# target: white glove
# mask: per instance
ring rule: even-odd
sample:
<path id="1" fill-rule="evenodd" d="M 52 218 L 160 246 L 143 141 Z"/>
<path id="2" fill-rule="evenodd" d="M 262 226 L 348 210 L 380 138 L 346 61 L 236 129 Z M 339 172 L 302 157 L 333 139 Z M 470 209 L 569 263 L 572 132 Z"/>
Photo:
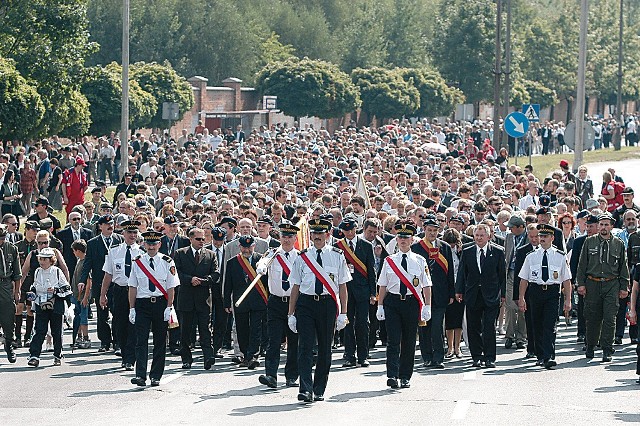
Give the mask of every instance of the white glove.
<path id="1" fill-rule="evenodd" d="M 256 273 L 260 275 L 265 275 L 267 272 L 267 268 L 262 266 L 260 266 L 256 268 Z"/>
<path id="2" fill-rule="evenodd" d="M 164 321 L 167 322 L 170 320 L 171 311 L 172 309 L 171 307 L 167 307 L 164 311 Z"/>
<path id="3" fill-rule="evenodd" d="M 431 318 L 431 309 L 430 305 L 425 305 L 422 307 L 421 314 L 421 319 L 424 321 L 429 321 Z"/>
<path id="4" fill-rule="evenodd" d="M 288 315 L 288 325 L 291 330 L 295 333 L 297 333 L 297 320 L 295 316 L 293 315 Z"/>
<path id="5" fill-rule="evenodd" d="M 136 314 L 135 308 L 131 308 L 129 311 L 129 321 L 131 324 L 135 324 Z"/>
<path id="6" fill-rule="evenodd" d="M 383 321 L 385 320 L 385 316 L 384 307 L 380 305 L 377 308 L 376 317 L 379 321 Z"/>
<path id="7" fill-rule="evenodd" d="M 338 314 L 336 325 L 336 330 L 339 331 L 345 328 L 348 322 L 346 314 L 340 314 L 339 316 Z"/>

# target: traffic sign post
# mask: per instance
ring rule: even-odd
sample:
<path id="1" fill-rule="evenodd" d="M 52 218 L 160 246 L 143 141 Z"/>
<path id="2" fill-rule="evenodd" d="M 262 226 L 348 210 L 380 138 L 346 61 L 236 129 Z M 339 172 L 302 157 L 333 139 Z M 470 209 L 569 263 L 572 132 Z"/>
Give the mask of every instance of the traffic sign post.
<path id="1" fill-rule="evenodd" d="M 526 116 L 530 123 L 531 122 L 539 122 L 540 120 L 540 104 L 523 104 L 522 107 L 522 113 Z"/>
<path id="2" fill-rule="evenodd" d="M 517 139 L 523 137 L 527 132 L 529 128 L 530 124 L 528 119 L 523 113 L 519 112 L 512 112 L 505 118 L 504 125 L 505 130 L 508 135 Z"/>

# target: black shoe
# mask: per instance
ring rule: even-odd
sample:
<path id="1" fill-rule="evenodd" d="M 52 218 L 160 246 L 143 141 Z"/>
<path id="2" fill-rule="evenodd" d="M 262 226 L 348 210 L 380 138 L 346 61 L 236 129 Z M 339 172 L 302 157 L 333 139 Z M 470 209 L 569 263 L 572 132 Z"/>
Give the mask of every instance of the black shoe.
<path id="1" fill-rule="evenodd" d="M 556 366 L 557 364 L 555 360 L 548 360 L 543 362 L 545 363 L 543 364 L 545 369 L 550 369 Z"/>
<path id="2" fill-rule="evenodd" d="M 444 363 L 440 362 L 439 363 L 435 362 L 432 362 L 431 364 L 431 368 L 436 369 L 444 369 L 445 367 Z"/>
<path id="3" fill-rule="evenodd" d="M 536 366 L 542 366 L 544 365 L 544 361 L 540 359 L 539 358 L 536 362 Z"/>
<path id="4" fill-rule="evenodd" d="M 342 367 L 346 368 L 351 367 L 356 367 L 356 365 L 357 365 L 355 360 L 346 360 L 342 365 Z"/>
<path id="5" fill-rule="evenodd" d="M 424 361 L 423 366 L 425 368 L 431 368 L 432 366 L 432 361 L 430 360 L 426 361 Z"/>
<path id="6" fill-rule="evenodd" d="M 485 361 L 485 368 L 496 368 L 496 366 L 495 362 L 491 361 Z"/>
<path id="7" fill-rule="evenodd" d="M 191 363 L 190 363 L 186 362 L 188 363 L 183 363 L 181 368 L 185 370 L 190 370 L 191 368 Z"/>
<path id="8" fill-rule="evenodd" d="M 15 363 L 17 360 L 16 354 L 14 349 L 12 345 L 5 345 L 5 349 L 7 354 L 7 358 L 10 363 Z"/>
<path id="9" fill-rule="evenodd" d="M 298 395 L 298 401 L 301 401 L 309 403 L 312 402 L 313 398 L 311 392 L 300 392 Z"/>
<path id="10" fill-rule="evenodd" d="M 181 355 L 181 350 L 179 348 L 175 348 L 171 350 L 171 354 L 175 356 L 177 356 Z"/>
<path id="11" fill-rule="evenodd" d="M 29 348 L 31 343 L 31 339 L 25 339 L 23 347 L 24 346 L 25 348 Z"/>
<path id="12" fill-rule="evenodd" d="M 296 379 L 286 379 L 286 386 L 289 387 L 294 387 L 298 386 Z"/>
<path id="13" fill-rule="evenodd" d="M 509 337 L 507 337 L 505 343 L 505 349 L 511 349 L 513 345 L 513 339 Z"/>
<path id="14" fill-rule="evenodd" d="M 401 379 L 400 386 L 402 388 L 410 388 L 410 381 L 407 379 Z"/>
<path id="15" fill-rule="evenodd" d="M 118 357 L 122 357 L 122 354 L 120 349 L 116 349 L 118 350 L 115 350 L 114 355 Z"/>
<path id="16" fill-rule="evenodd" d="M 109 350 L 109 346 L 101 346 L 98 350 L 99 353 L 105 353 Z"/>
<path id="17" fill-rule="evenodd" d="M 587 346 L 586 349 L 585 353 L 585 357 L 588 359 L 593 359 L 594 357 L 594 347 L 592 346 Z"/>
<path id="18" fill-rule="evenodd" d="M 529 353 L 527 353 L 525 358 L 529 359 L 534 358 L 537 356 L 533 353 L 527 352 Z"/>
<path id="19" fill-rule="evenodd" d="M 131 383 L 133 384 L 141 387 L 146 386 L 146 381 L 144 378 L 136 377 L 131 379 Z"/>
<path id="20" fill-rule="evenodd" d="M 623 344 L 622 343 L 622 338 L 620 337 L 615 337 L 614 342 L 614 344 L 619 345 Z"/>
<path id="21" fill-rule="evenodd" d="M 585 341 L 585 336 L 583 335 L 578 335 L 577 339 L 577 343 L 584 343 Z"/>
<path id="22" fill-rule="evenodd" d="M 224 357 L 223 355 L 218 352 L 215 352 L 214 354 L 214 358 L 219 359 L 223 359 Z"/>
<path id="23" fill-rule="evenodd" d="M 124 366 L 125 370 L 128 371 L 133 371 L 134 369 L 133 365 L 129 363 L 125 363 Z"/>
<path id="24" fill-rule="evenodd" d="M 631 344 L 638 344 L 638 339 L 636 338 L 631 338 L 630 340 Z"/>
<path id="25" fill-rule="evenodd" d="M 397 389 L 399 387 L 398 382 L 399 381 L 395 378 L 388 378 L 387 381 L 387 386 L 388 386 L 393 389 Z"/>
<path id="26" fill-rule="evenodd" d="M 315 394 L 313 400 L 316 401 L 324 401 L 324 396 L 321 394 Z"/>
<path id="27" fill-rule="evenodd" d="M 582 346 L 581 351 L 584 352 L 587 350 L 587 346 L 586 344 Z"/>
<path id="28" fill-rule="evenodd" d="M 516 344 L 516 348 L 520 350 L 526 348 L 526 346 L 524 342 L 517 342 Z"/>
<path id="29" fill-rule="evenodd" d="M 241 357 L 235 356 L 231 358 L 231 360 L 233 364 L 241 364 L 243 363 L 243 359 Z"/>
<path id="30" fill-rule="evenodd" d="M 270 388 L 277 388 L 277 380 L 275 377 L 266 375 L 260 375 L 259 378 L 259 382 L 264 385 L 268 386 Z"/>
<path id="31" fill-rule="evenodd" d="M 472 367 L 478 368 L 482 367 L 482 361 L 480 360 L 474 360 L 472 364 Z"/>
<path id="32" fill-rule="evenodd" d="M 156 387 L 160 385 L 160 380 L 158 379 L 153 379 L 152 377 L 150 384 L 152 385 L 150 386 Z"/>
<path id="33" fill-rule="evenodd" d="M 259 366 L 260 364 L 260 362 L 256 359 L 255 358 L 248 362 L 247 367 L 249 370 L 253 370 Z"/>
<path id="34" fill-rule="evenodd" d="M 215 365 L 216 359 L 215 357 L 212 357 L 205 360 L 204 365 L 205 370 L 210 370 L 213 365 Z"/>
<path id="35" fill-rule="evenodd" d="M 370 366 L 370 362 L 369 361 L 365 359 L 364 361 L 360 362 L 359 361 L 359 366 L 361 367 L 365 367 L 365 368 Z"/>
<path id="36" fill-rule="evenodd" d="M 607 350 L 604 350 L 603 353 L 602 362 L 611 362 L 612 360 L 612 355 L 611 351 Z"/>

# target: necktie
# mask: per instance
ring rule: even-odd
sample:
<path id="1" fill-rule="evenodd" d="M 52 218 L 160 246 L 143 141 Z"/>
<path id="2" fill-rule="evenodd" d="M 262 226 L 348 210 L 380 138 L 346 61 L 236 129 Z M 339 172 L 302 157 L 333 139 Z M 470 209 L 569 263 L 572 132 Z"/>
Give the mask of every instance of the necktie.
<path id="1" fill-rule="evenodd" d="M 401 266 L 404 270 L 408 272 L 408 268 L 407 255 L 403 253 L 402 257 Z M 401 281 L 400 284 L 400 292 L 401 296 L 406 296 L 408 290 L 405 284 Z"/>
<path id="2" fill-rule="evenodd" d="M 151 292 L 155 292 L 156 290 L 156 288 L 154 284 L 149 279 L 149 289 Z M 154 270 L 154 264 L 153 259 L 151 256 L 149 259 L 149 265 L 152 270 Z"/>
<path id="3" fill-rule="evenodd" d="M 282 288 L 284 291 L 288 291 L 290 287 L 289 281 L 288 280 L 288 276 L 283 268 L 282 272 L 282 276 L 281 278 L 282 284 Z M 284 256 L 288 259 L 289 258 L 289 254 L 287 251 Z"/>
<path id="4" fill-rule="evenodd" d="M 221 270 L 222 262 L 220 249 L 218 247 L 216 250 L 216 256 L 218 263 L 218 272 Z"/>
<path id="5" fill-rule="evenodd" d="M 543 255 L 542 262 L 542 278 L 543 282 L 547 282 L 549 278 L 549 271 L 548 262 L 547 251 L 545 250 Z"/>
<path id="6" fill-rule="evenodd" d="M 315 293 L 320 296 L 323 292 L 323 285 L 321 281 L 316 277 L 315 282 Z M 316 260 L 319 265 L 322 266 L 321 250 L 317 250 L 317 255 Z"/>
<path id="7" fill-rule="evenodd" d="M 354 246 L 352 241 L 350 241 L 349 244 L 351 250 L 354 251 Z"/>
<path id="8" fill-rule="evenodd" d="M 106 247 L 109 248 L 111 247 L 111 239 L 110 237 L 106 237 L 105 240 Z"/>
<path id="9" fill-rule="evenodd" d="M 484 251 L 484 249 L 481 249 L 480 256 L 480 261 L 481 269 L 483 265 L 486 258 Z"/>
<path id="10" fill-rule="evenodd" d="M 131 255 L 130 246 L 127 246 L 125 258 L 125 275 L 128 279 L 130 277 L 131 267 Z"/>
<path id="11" fill-rule="evenodd" d="M 199 250 L 196 250 L 195 253 L 195 261 L 196 265 L 199 264 L 200 260 L 200 255 Z"/>

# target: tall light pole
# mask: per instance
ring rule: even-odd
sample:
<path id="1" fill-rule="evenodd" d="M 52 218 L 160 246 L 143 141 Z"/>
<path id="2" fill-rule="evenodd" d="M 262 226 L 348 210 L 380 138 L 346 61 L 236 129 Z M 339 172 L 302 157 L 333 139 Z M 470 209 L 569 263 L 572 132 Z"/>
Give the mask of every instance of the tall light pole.
<path id="1" fill-rule="evenodd" d="M 511 0 L 504 0 L 506 3 L 506 22 L 505 45 L 505 69 L 503 73 L 505 77 L 503 82 L 504 90 L 504 112 L 503 117 L 506 117 L 509 113 L 510 99 L 510 95 L 511 51 Z M 508 142 L 508 137 L 505 133 L 505 137 Z M 514 147 L 517 154 L 517 146 Z"/>
<path id="2" fill-rule="evenodd" d="M 588 8 L 588 0 L 581 0 L 580 30 L 579 37 L 579 52 L 577 96 L 574 114 L 575 130 L 574 157 L 574 163 L 573 168 L 576 173 L 578 168 L 582 164 L 583 160 L 584 131 L 583 126 L 584 121 L 585 99 L 585 78 L 587 47 Z"/>
<path id="3" fill-rule="evenodd" d="M 624 122 L 624 117 L 622 109 L 622 87 L 623 73 L 622 69 L 623 53 L 623 4 L 624 0 L 620 0 L 619 30 L 618 51 L 617 93 L 616 108 L 616 118 L 617 122 L 614 129 L 613 140 L 614 150 L 621 150 L 622 126 Z"/>
<path id="4" fill-rule="evenodd" d="M 496 22 L 496 27 L 495 31 L 496 35 L 495 42 L 495 58 L 494 81 L 494 97 L 493 118 L 494 122 L 493 129 L 493 146 L 496 150 L 500 150 L 500 127 L 499 123 L 500 113 L 500 106 L 501 92 L 500 88 L 501 76 L 501 38 L 502 16 L 502 0 L 496 0 L 497 11 Z"/>
<path id="5" fill-rule="evenodd" d="M 123 0 L 123 8 L 122 55 L 122 93 L 121 126 L 120 138 L 121 142 L 121 155 L 120 176 L 124 176 L 128 165 L 128 147 L 129 143 L 128 139 L 129 131 L 129 37 L 130 17 L 129 13 L 130 7 L 130 0 Z"/>

